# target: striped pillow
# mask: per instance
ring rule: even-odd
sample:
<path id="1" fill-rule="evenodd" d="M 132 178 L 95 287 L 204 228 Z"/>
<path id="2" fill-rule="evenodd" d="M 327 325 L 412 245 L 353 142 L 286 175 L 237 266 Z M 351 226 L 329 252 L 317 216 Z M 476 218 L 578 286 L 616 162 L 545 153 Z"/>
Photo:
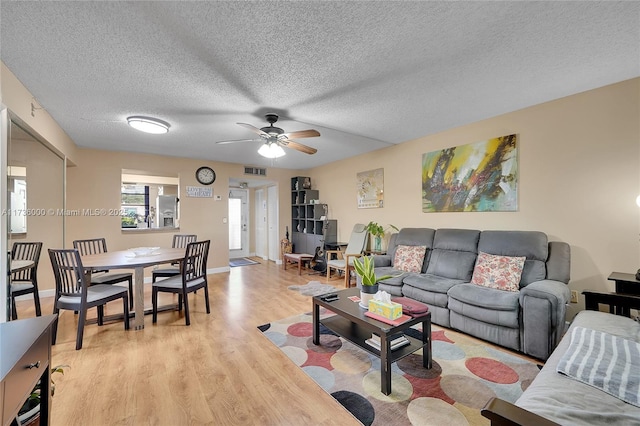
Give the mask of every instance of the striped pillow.
<path id="1" fill-rule="evenodd" d="M 581 382 L 599 389 L 619 399 L 640 408 L 640 344 L 617 336 L 581 327 L 575 327 L 572 332 L 570 345 L 557 366 L 557 371 Z"/>

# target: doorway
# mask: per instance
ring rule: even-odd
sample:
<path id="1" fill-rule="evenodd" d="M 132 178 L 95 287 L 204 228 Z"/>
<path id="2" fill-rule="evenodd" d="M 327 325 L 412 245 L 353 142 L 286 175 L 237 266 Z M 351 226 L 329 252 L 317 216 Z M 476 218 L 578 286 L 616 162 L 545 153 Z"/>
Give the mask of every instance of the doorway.
<path id="1" fill-rule="evenodd" d="M 245 189 L 230 189 L 229 196 L 228 210 L 229 248 L 229 259 L 249 256 L 248 216 L 248 191 Z"/>

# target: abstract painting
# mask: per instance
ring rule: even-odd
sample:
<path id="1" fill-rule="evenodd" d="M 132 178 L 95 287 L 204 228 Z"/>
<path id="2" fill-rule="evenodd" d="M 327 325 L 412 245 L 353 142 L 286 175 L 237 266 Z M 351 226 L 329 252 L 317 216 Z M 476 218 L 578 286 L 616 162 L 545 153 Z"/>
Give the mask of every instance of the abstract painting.
<path id="1" fill-rule="evenodd" d="M 518 203 L 518 171 L 517 134 L 509 135 L 423 154 L 422 169 L 422 212 L 464 212 L 517 211 Z"/>
<path id="2" fill-rule="evenodd" d="M 384 169 L 383 168 L 357 173 L 357 200 L 358 208 L 379 208 L 383 207 L 384 203 L 383 193 L 384 191 L 383 185 Z"/>

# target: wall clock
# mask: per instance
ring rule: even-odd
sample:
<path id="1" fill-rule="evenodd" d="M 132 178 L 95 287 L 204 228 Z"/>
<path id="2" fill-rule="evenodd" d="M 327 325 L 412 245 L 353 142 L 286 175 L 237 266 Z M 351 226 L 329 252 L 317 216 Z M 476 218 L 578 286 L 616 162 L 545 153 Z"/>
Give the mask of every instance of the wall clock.
<path id="1" fill-rule="evenodd" d="M 216 177 L 215 171 L 212 168 L 205 166 L 198 168 L 195 174 L 197 181 L 201 184 L 206 185 L 210 185 L 215 181 Z"/>

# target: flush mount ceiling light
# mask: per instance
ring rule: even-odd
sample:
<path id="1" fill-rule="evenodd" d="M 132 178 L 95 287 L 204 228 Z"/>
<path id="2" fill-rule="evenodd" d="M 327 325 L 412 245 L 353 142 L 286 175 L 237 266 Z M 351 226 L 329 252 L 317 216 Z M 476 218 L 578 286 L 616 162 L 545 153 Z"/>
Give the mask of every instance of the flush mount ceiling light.
<path id="1" fill-rule="evenodd" d="M 130 126 L 140 131 L 153 134 L 160 134 L 167 133 L 169 129 L 170 124 L 161 120 L 153 118 L 141 116 L 132 116 L 127 118 L 127 121 Z"/>
<path id="2" fill-rule="evenodd" d="M 282 147 L 275 142 L 265 143 L 259 148 L 258 153 L 264 157 L 269 158 L 278 158 L 284 156 L 285 152 Z"/>

